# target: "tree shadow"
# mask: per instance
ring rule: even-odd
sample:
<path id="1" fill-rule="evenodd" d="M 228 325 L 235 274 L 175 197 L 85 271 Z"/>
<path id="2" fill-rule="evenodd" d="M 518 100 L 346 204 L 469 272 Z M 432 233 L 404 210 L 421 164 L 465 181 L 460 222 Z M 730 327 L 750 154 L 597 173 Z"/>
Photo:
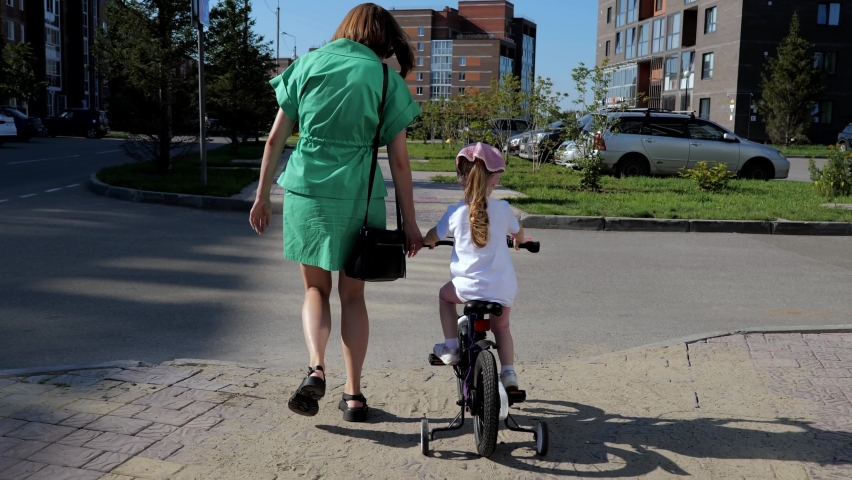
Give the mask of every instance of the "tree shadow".
<path id="1" fill-rule="evenodd" d="M 848 462 L 852 433 L 817 429 L 807 422 L 786 418 L 768 419 L 712 418 L 684 419 L 660 417 L 644 417 L 610 414 L 599 408 L 574 402 L 537 400 L 526 403 L 522 409 L 513 409 L 513 417 L 523 426 L 532 427 L 539 419 L 548 422 L 551 449 L 545 458 L 535 456 L 532 434 L 522 433 L 502 433 L 495 452 L 489 460 L 515 470 L 562 476 L 601 478 L 633 477 L 648 474 L 659 469 L 673 475 L 690 475 L 695 474 L 671 459 L 669 453 L 697 459 L 792 461 L 825 465 L 840 462 Z M 396 448 L 414 448 L 419 442 L 419 419 L 400 418 L 386 412 L 375 422 L 388 418 L 395 422 L 410 423 L 411 435 L 386 431 L 324 426 L 317 427 L 330 433 L 369 440 L 375 443 Z M 473 433 L 468 421 L 463 429 L 453 432 L 444 432 L 432 442 L 433 456 L 445 460 L 472 460 L 477 458 L 472 435 L 470 441 L 471 451 L 441 450 L 440 443 L 452 433 L 461 436 Z M 441 421 L 430 422 L 430 426 L 438 425 Z M 521 435 L 529 435 L 529 439 L 522 439 Z"/>

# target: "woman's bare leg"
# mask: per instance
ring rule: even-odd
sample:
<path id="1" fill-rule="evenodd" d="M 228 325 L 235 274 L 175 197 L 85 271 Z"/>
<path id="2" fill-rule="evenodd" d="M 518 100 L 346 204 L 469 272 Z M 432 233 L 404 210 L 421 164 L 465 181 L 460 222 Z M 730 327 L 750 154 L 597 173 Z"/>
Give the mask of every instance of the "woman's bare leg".
<path id="1" fill-rule="evenodd" d="M 329 301 L 332 285 L 331 273 L 318 267 L 302 265 L 301 269 L 305 288 L 305 298 L 302 313 L 303 330 L 306 344 L 310 358 L 310 367 L 322 366 L 325 370 L 324 357 L 331 329 L 331 319 Z M 324 373 L 320 371 L 315 371 L 312 375 L 324 379 Z"/>
<path id="2" fill-rule="evenodd" d="M 338 288 L 341 302 L 341 336 L 347 375 L 347 380 L 344 386 L 344 393 L 355 395 L 361 393 L 360 379 L 367 351 L 369 336 L 369 320 L 364 295 L 365 282 L 347 277 L 344 272 L 340 272 Z M 347 401 L 349 408 L 356 408 L 362 406 L 362 401 Z"/>

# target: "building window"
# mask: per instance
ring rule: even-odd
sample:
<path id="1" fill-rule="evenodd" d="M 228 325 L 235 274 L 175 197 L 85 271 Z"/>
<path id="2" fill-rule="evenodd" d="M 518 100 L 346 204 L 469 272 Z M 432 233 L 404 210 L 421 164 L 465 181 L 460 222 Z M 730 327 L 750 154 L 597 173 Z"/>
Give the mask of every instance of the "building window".
<path id="1" fill-rule="evenodd" d="M 832 117 L 833 101 L 819 101 L 814 104 L 813 115 L 813 122 L 816 124 L 828 124 L 832 123 Z"/>
<path id="2" fill-rule="evenodd" d="M 655 0 L 655 11 L 659 12 L 660 11 L 664 9 L 665 4 L 665 0 Z"/>
<path id="3" fill-rule="evenodd" d="M 695 51 L 683 52 L 681 59 L 681 89 L 690 89 L 694 88 L 695 58 Z M 682 109 L 686 111 L 686 108 Z"/>
<path id="4" fill-rule="evenodd" d="M 22 25 L 20 25 L 20 42 L 25 42 L 25 37 L 24 35 L 25 31 L 25 27 L 22 23 Z"/>
<path id="5" fill-rule="evenodd" d="M 459 72 L 459 81 L 466 81 L 466 72 Z"/>
<path id="6" fill-rule="evenodd" d="M 817 23 L 821 25 L 839 26 L 841 3 L 820 3 L 818 6 L 818 14 Z"/>
<path id="7" fill-rule="evenodd" d="M 665 18 L 661 18 L 653 21 L 653 25 L 652 48 L 652 53 L 657 53 L 663 51 L 664 47 L 666 22 Z"/>
<path id="8" fill-rule="evenodd" d="M 607 40 L 605 44 L 605 56 L 608 57 L 610 56 L 611 41 Z"/>
<path id="9" fill-rule="evenodd" d="M 424 66 L 424 58 L 422 57 L 418 57 L 417 60 L 417 66 L 421 66 L 420 67 Z"/>
<path id="10" fill-rule="evenodd" d="M 668 16 L 668 31 L 669 33 L 667 39 L 667 50 L 672 50 L 680 47 L 681 19 L 681 13 L 675 13 L 675 14 Z"/>
<path id="11" fill-rule="evenodd" d="M 634 23 L 638 20 L 638 16 L 639 0 L 628 0 L 627 21 L 628 24 Z"/>
<path id="12" fill-rule="evenodd" d="M 19 6 L 20 10 L 24 10 L 24 6 L 25 0 L 20 0 Z"/>
<path id="13" fill-rule="evenodd" d="M 625 41 L 626 45 L 626 59 L 632 59 L 636 57 L 636 28 L 629 28 L 626 32 L 626 37 Z"/>
<path id="14" fill-rule="evenodd" d="M 697 2 L 699 0 L 685 0 L 685 3 L 686 5 Z"/>
<path id="15" fill-rule="evenodd" d="M 703 55 L 702 74 L 702 80 L 707 79 L 712 79 L 713 75 L 714 63 L 714 53 L 707 53 Z"/>
<path id="16" fill-rule="evenodd" d="M 617 32 L 616 34 L 615 45 L 615 55 L 619 55 L 623 53 L 623 32 Z"/>
<path id="17" fill-rule="evenodd" d="M 699 117 L 705 119 L 710 119 L 710 113 L 711 99 L 707 98 L 702 98 L 699 102 Z"/>
<path id="18" fill-rule="evenodd" d="M 417 81 L 422 81 L 423 79 L 423 72 L 418 72 L 417 75 Z"/>
<path id="19" fill-rule="evenodd" d="M 6 0 L 6 5 L 14 7 L 14 0 Z"/>
<path id="20" fill-rule="evenodd" d="M 431 41 L 431 49 L 432 53 L 431 62 L 431 99 L 450 98 L 451 92 L 453 71 L 453 41 L 449 40 Z"/>
<path id="21" fill-rule="evenodd" d="M 612 7 L 608 7 L 607 9 L 606 16 L 606 23 L 609 24 L 611 23 L 612 19 Z"/>
<path id="22" fill-rule="evenodd" d="M 824 71 L 827 75 L 836 75 L 836 68 L 837 52 L 816 52 L 815 55 L 814 68 Z"/>
<path id="23" fill-rule="evenodd" d="M 458 89 L 458 93 L 463 96 L 465 93 L 466 88 L 464 87 L 459 87 Z"/>
<path id="24" fill-rule="evenodd" d="M 618 0 L 616 5 L 617 9 L 616 16 L 616 29 L 624 25 L 625 25 L 627 16 L 627 4 L 628 0 Z"/>
<path id="25" fill-rule="evenodd" d="M 679 55 L 671 55 L 665 58 L 664 79 L 664 91 L 670 91 L 677 90 L 678 88 Z"/>
<path id="26" fill-rule="evenodd" d="M 416 90 L 416 94 L 420 96 L 424 95 L 423 94 L 423 87 L 417 87 Z"/>
<path id="27" fill-rule="evenodd" d="M 649 25 L 645 24 L 638 27 L 638 54 L 637 52 L 638 57 L 643 57 L 649 55 L 649 38 L 650 34 L 649 29 Z"/>
<path id="28" fill-rule="evenodd" d="M 13 22 L 11 21 L 7 21 L 7 38 L 10 42 L 15 40 L 15 30 L 14 32 L 15 27 Z"/>
<path id="29" fill-rule="evenodd" d="M 417 50 L 422 52 L 423 50 L 424 52 L 424 43 L 422 42 L 418 42 L 417 45 Z"/>
<path id="30" fill-rule="evenodd" d="M 423 37 L 421 36 L 425 36 L 425 28 L 423 27 L 419 27 L 418 30 L 418 36 Z"/>
<path id="31" fill-rule="evenodd" d="M 705 12 L 705 24 L 704 33 L 707 34 L 713 33 L 716 31 L 717 13 L 717 7 L 708 8 Z"/>
<path id="32" fill-rule="evenodd" d="M 462 66 L 466 66 L 466 57 L 460 57 L 459 61 L 459 65 Z"/>

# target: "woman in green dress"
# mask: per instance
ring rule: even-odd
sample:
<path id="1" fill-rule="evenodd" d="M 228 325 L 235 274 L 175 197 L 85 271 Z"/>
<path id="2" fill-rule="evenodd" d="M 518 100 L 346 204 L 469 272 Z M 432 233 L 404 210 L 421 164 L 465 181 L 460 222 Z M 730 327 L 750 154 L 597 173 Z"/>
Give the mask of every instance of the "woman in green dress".
<path id="1" fill-rule="evenodd" d="M 315 415 L 318 411 L 318 401 L 325 393 L 325 352 L 331 329 L 329 298 L 332 292 L 332 272 L 339 272 L 338 291 L 342 308 L 341 333 L 347 378 L 340 406 L 346 421 L 366 421 L 367 403 L 360 390 L 361 372 L 367 349 L 369 329 L 363 282 L 347 277 L 343 271 L 365 214 L 372 157 L 372 144 L 378 127 L 383 81 L 382 60 L 395 56 L 401 68 L 401 73 L 389 72 L 386 102 L 382 112 L 381 145 L 387 145 L 393 181 L 402 212 L 408 255 L 413 257 L 422 246 L 422 236 L 416 222 L 412 182 L 405 131 L 420 111 L 403 79 L 414 67 L 414 56 L 409 39 L 388 11 L 369 2 L 353 9 L 338 28 L 331 43 L 300 58 L 282 74 L 271 81 L 280 107 L 265 148 L 257 197 L 250 215 L 251 226 L 262 235 L 271 220 L 270 191 L 274 173 L 288 137 L 298 122 L 300 135 L 299 140 L 278 183 L 286 190 L 284 202 L 284 257 L 300 264 L 305 287 L 305 298 L 302 313 L 304 334 L 310 357 L 309 374 L 289 400 L 289 408 L 298 414 Z M 386 228 L 385 198 L 388 194 L 379 168 L 374 178 L 373 198 L 369 205 L 369 226 Z"/>

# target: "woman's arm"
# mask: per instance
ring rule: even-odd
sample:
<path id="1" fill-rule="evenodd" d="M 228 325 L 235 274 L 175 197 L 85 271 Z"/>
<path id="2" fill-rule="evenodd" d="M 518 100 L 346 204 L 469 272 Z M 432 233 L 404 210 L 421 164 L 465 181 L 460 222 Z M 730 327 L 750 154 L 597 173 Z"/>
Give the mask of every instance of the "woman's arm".
<path id="1" fill-rule="evenodd" d="M 408 243 L 406 247 L 410 257 L 414 256 L 423 247 L 423 240 L 422 233 L 417 225 L 413 194 L 413 185 L 409 158 L 406 141 L 406 133 L 404 129 L 392 140 L 388 146 L 389 163 L 398 200 L 402 214 L 404 229 Z"/>
<path id="2" fill-rule="evenodd" d="M 265 227 L 270 225 L 272 213 L 270 195 L 275 173 L 281 156 L 286 145 L 286 142 L 293 130 L 295 122 L 286 115 L 283 110 L 279 109 L 264 150 L 259 183 L 257 190 L 256 200 L 250 214 L 250 223 L 255 231 L 260 235 L 264 234 Z"/>

